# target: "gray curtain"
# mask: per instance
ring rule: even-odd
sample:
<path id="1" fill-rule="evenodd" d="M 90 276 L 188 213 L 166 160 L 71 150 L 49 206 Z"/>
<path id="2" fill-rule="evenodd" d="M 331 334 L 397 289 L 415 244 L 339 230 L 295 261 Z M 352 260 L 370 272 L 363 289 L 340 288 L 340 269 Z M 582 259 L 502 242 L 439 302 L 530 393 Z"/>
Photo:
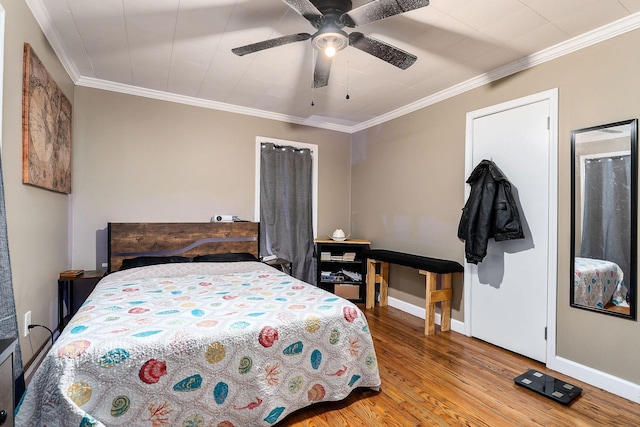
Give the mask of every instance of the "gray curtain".
<path id="1" fill-rule="evenodd" d="M 18 327 L 12 280 L 9 251 L 3 181 L 2 176 L 2 171 L 0 165 L 0 297 L 0 339 L 13 339 L 18 338 Z M 14 353 L 14 372 L 13 377 L 15 385 L 15 402 L 18 402 L 22 395 L 25 387 L 21 353 L 19 343 L 17 343 Z"/>
<path id="2" fill-rule="evenodd" d="M 262 256 L 274 255 L 292 262 L 292 276 L 309 283 L 315 284 L 315 264 L 313 260 L 314 245 L 313 238 L 312 205 L 312 152 L 308 149 L 301 149 L 285 146 L 278 146 L 271 143 L 264 143 L 261 147 L 260 182 L 260 251 Z"/>
<path id="3" fill-rule="evenodd" d="M 581 257 L 601 259 L 615 262 L 622 269 L 625 278 L 630 276 L 630 268 L 631 244 L 630 240 L 631 214 L 631 157 L 628 155 L 586 160 L 585 165 L 584 215 L 583 220 Z"/>

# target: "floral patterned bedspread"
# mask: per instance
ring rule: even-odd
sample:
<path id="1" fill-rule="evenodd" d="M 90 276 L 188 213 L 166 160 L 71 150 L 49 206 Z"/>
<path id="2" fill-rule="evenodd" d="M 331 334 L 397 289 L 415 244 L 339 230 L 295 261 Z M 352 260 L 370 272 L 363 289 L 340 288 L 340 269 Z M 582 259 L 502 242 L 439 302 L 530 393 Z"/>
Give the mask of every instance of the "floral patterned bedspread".
<path id="1" fill-rule="evenodd" d="M 612 302 L 616 305 L 626 305 L 626 295 L 628 291 L 623 280 L 623 272 L 617 264 L 605 260 L 576 257 L 574 271 L 574 303 L 591 307 L 604 308 L 607 303 Z"/>
<path id="2" fill-rule="evenodd" d="M 364 314 L 351 302 L 300 281 L 261 263 L 242 262 L 238 263 L 189 263 L 144 267 L 113 273 L 102 280 L 59 337 L 30 382 L 17 414 L 16 425 L 23 426 L 246 426 L 273 425 L 293 411 L 317 402 L 341 400 L 358 387 L 379 388 L 380 380 L 373 343 Z"/>

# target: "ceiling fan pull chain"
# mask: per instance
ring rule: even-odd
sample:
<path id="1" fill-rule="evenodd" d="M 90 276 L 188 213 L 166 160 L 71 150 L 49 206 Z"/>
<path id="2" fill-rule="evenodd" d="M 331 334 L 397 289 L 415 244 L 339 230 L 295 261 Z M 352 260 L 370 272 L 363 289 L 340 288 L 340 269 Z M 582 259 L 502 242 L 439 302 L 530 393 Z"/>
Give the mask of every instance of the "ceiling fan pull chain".
<path id="1" fill-rule="evenodd" d="M 317 64 L 315 64 L 317 60 L 313 50 L 312 48 L 311 53 L 312 59 L 311 64 L 312 62 L 311 82 L 312 80 L 311 89 L 311 107 L 315 106 L 314 97 L 314 85 L 315 87 L 314 81 L 315 77 L 314 72 L 316 65 Z"/>
<path id="2" fill-rule="evenodd" d="M 350 99 L 349 93 L 349 89 L 350 69 L 350 50 L 348 45 L 347 47 L 347 76 L 346 91 L 346 95 L 345 99 L 348 100 Z"/>

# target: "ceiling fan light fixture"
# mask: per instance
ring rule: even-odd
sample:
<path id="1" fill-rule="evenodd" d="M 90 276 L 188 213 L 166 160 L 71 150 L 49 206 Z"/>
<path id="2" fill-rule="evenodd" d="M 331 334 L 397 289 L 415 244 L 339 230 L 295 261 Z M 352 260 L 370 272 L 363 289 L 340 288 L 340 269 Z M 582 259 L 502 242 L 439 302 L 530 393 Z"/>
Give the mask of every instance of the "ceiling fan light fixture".
<path id="1" fill-rule="evenodd" d="M 337 31 L 329 32 L 318 32 L 312 39 L 312 46 L 319 51 L 324 52 L 326 56 L 333 57 L 335 53 L 344 49 L 349 45 L 348 34 L 341 30 L 337 29 Z"/>
<path id="2" fill-rule="evenodd" d="M 332 43 L 329 43 L 325 50 L 325 54 L 329 57 L 333 57 L 335 55 L 336 51 L 336 50 Z"/>

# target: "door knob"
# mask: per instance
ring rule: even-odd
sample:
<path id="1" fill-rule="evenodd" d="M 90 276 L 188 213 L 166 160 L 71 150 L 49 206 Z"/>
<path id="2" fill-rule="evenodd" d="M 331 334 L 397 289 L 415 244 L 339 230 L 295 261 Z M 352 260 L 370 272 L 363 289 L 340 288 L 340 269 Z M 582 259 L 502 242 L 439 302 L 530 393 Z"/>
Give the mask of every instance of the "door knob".
<path id="1" fill-rule="evenodd" d="M 8 418 L 8 415 L 7 411 L 3 410 L 1 410 L 0 413 L 0 425 L 3 425 Z"/>

